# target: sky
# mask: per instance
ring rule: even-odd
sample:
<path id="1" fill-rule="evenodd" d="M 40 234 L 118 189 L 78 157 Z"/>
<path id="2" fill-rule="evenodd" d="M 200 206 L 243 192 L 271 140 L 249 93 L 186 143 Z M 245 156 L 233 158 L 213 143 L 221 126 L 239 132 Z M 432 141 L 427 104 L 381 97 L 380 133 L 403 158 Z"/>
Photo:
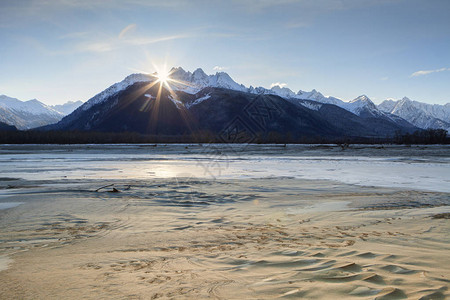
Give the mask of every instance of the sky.
<path id="1" fill-rule="evenodd" d="M 450 0 L 192 0 L 187 1 L 177 0 L 0 0 L 0 93 L 23 100 L 36 99 L 50 105 L 79 100 L 85 101 L 132 73 L 150 73 L 164 64 L 192 71 L 201 67 L 208 75 L 220 71 L 226 72 L 237 82 L 246 85 L 269 87 L 275 83 L 295 90 L 315 90 L 348 101 L 364 94 L 377 103 L 389 98 L 400 99 L 404 97 L 423 102 L 441 104 L 450 102 Z"/>

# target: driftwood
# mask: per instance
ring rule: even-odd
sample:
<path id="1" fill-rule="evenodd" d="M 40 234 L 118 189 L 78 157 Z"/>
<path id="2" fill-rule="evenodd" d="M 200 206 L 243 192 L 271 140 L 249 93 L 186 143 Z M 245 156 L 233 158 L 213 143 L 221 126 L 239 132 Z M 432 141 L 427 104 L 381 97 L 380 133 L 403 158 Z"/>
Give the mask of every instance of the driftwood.
<path id="1" fill-rule="evenodd" d="M 120 193 L 121 191 L 117 189 L 114 186 L 113 188 L 114 184 L 109 184 L 104 186 L 103 186 L 95 190 L 95 192 L 98 192 L 103 189 L 109 187 L 113 187 L 111 191 L 109 191 L 107 192 L 114 193 Z M 123 190 L 129 190 L 131 189 L 131 185 L 129 185 Z"/>
<path id="2" fill-rule="evenodd" d="M 108 187 L 114 186 L 114 184 L 108 184 L 110 185 L 103 186 L 99 188 L 96 190 L 94 191 L 96 192 L 100 191 L 100 190 L 105 188 Z"/>

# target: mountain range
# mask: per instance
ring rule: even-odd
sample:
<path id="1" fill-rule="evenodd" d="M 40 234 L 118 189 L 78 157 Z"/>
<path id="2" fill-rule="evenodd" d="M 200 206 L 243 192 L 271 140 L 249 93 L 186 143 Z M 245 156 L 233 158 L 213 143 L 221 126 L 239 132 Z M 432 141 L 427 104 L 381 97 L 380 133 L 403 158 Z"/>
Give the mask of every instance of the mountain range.
<path id="1" fill-rule="evenodd" d="M 14 106 L 8 108 L 14 110 L 15 115 L 26 114 L 27 110 L 20 110 L 17 102 L 35 104 L 37 109 L 30 109 L 35 115 L 42 115 L 41 130 L 71 130 L 117 132 L 130 131 L 146 134 L 179 135 L 205 132 L 218 136 L 228 135 L 227 129 L 251 139 L 263 134 L 284 134 L 298 139 L 302 137 L 383 137 L 392 136 L 398 132 L 411 133 L 419 128 L 438 128 L 449 129 L 448 121 L 450 104 L 442 105 L 430 105 L 405 98 L 399 101 L 387 100 L 377 106 L 365 95 L 360 96 L 349 102 L 330 96 L 326 96 L 315 90 L 308 92 L 300 90 L 296 93 L 285 87 L 275 86 L 270 89 L 259 87 L 247 87 L 237 83 L 224 71 L 208 76 L 201 68 L 189 73 L 180 67 L 171 69 L 168 85 L 158 83 L 158 74 L 131 74 L 122 81 L 111 86 L 81 105 L 81 101 L 68 103 L 63 106 L 48 106 L 36 100 L 24 102 L 4 96 L 0 96 L 0 110 L 5 98 L 16 100 Z M 37 122 L 26 125 L 16 120 L 11 121 L 0 111 L 0 122 L 14 125 L 20 129 L 27 129 L 36 127 Z"/>
<path id="2" fill-rule="evenodd" d="M 25 101 L 21 101 L 15 98 L 12 98 L 5 95 L 0 95 L 0 122 L 10 125 L 15 126 L 17 129 L 24 130 L 30 129 L 46 125 L 56 123 L 62 119 L 66 115 L 72 112 L 76 108 L 84 102 L 79 101 L 75 102 L 68 102 L 62 105 L 49 106 L 35 99 Z"/>
<path id="3" fill-rule="evenodd" d="M 305 93 L 301 92 L 296 94 L 285 88 L 275 87 L 271 89 L 247 87 L 237 83 L 226 73 L 220 72 L 213 75 L 206 75 L 200 68 L 191 73 L 180 68 L 172 68 L 168 86 L 158 83 L 156 74 L 133 74 L 98 94 L 56 124 L 44 127 L 43 130 L 71 130 L 117 132 L 129 131 L 147 134 L 170 135 L 183 135 L 195 133 L 208 133 L 226 140 L 230 138 L 248 141 L 262 135 L 277 134 L 287 135 L 296 139 L 316 137 L 381 137 L 392 136 L 397 132 L 414 132 L 417 128 L 398 116 L 380 111 L 367 96 L 361 96 L 350 102 L 346 103 L 336 98 L 324 97 L 318 92 Z"/>

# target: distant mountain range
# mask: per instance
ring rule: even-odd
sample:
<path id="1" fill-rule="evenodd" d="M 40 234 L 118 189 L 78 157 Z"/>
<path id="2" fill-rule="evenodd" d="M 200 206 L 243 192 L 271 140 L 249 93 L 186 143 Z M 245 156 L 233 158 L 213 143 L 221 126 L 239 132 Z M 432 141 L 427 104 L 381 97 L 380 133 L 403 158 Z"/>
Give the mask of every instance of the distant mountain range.
<path id="1" fill-rule="evenodd" d="M 81 105 L 81 101 L 68 103 L 62 106 L 47 106 L 36 100 L 22 102 L 16 99 L 16 106 L 9 105 L 9 109 L 14 111 L 13 117 L 22 116 L 19 120 L 11 120 L 11 114 L 1 113 L 2 105 L 4 96 L 0 96 L 0 121 L 24 129 L 37 127 L 37 121 L 32 124 L 24 124 L 22 115 L 27 113 L 40 116 L 41 130 L 69 130 L 119 132 L 129 131 L 147 134 L 170 135 L 185 135 L 195 133 L 209 134 L 222 137 L 229 136 L 251 139 L 261 135 L 276 134 L 288 135 L 297 139 L 304 137 L 385 137 L 394 135 L 399 132 L 410 133 L 420 128 L 438 128 L 449 129 L 449 105 L 431 105 L 410 100 L 406 98 L 398 101 L 387 100 L 377 106 L 365 95 L 360 96 L 349 102 L 333 97 L 327 97 L 315 90 L 307 92 L 301 90 L 296 93 L 285 87 L 275 86 L 270 89 L 259 87 L 247 87 L 237 83 L 225 72 L 219 72 L 213 75 L 208 75 L 200 68 L 191 73 L 180 68 L 173 68 L 170 72 L 169 88 L 157 82 L 157 74 L 133 74 L 103 91 Z M 34 103 L 38 107 L 25 110 L 17 109 L 20 103 Z"/>
<path id="2" fill-rule="evenodd" d="M 5 95 L 0 95 L 0 122 L 10 125 L 12 125 L 21 130 L 26 130 L 50 124 L 56 123 L 62 119 L 66 115 L 72 112 L 76 108 L 84 102 L 79 101 L 75 102 L 69 102 L 63 105 L 49 106 L 35 99 L 26 101 L 21 101 L 15 98 L 12 98 Z"/>
<path id="3" fill-rule="evenodd" d="M 61 105 L 54 105 L 50 106 L 50 107 L 59 112 L 63 114 L 63 115 L 67 115 L 71 113 L 77 108 L 83 104 L 83 102 L 79 100 L 77 101 L 69 101 Z"/>

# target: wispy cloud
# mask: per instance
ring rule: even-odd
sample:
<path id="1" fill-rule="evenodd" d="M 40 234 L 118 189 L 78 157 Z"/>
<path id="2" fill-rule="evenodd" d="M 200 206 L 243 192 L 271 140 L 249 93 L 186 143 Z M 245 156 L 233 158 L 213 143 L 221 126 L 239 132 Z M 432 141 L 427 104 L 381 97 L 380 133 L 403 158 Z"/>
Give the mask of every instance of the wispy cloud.
<path id="1" fill-rule="evenodd" d="M 286 83 L 274 82 L 276 83 L 272 83 L 270 86 L 270 88 L 272 88 L 276 86 L 279 86 L 281 88 L 288 86 L 287 85 Z"/>
<path id="2" fill-rule="evenodd" d="M 194 37 L 194 35 L 188 34 L 181 34 L 177 35 L 172 35 L 157 37 L 158 38 L 150 37 L 146 37 L 144 36 L 140 37 L 136 37 L 128 39 L 125 40 L 125 43 L 129 45 L 145 45 L 157 43 L 167 41 L 179 39 L 183 39 L 187 38 Z"/>
<path id="3" fill-rule="evenodd" d="M 137 27 L 137 25 L 133 23 L 128 25 L 121 30 L 117 36 L 107 36 L 100 39 L 96 36 L 94 39 L 90 38 L 85 38 L 77 44 L 75 45 L 74 49 L 78 52 L 94 52 L 98 53 L 111 51 L 127 46 L 140 46 L 152 44 L 167 41 L 186 38 L 192 37 L 192 35 L 187 34 L 169 35 L 157 37 L 151 36 L 133 34 Z"/>
<path id="4" fill-rule="evenodd" d="M 119 39 L 121 39 L 129 32 L 133 31 L 138 26 L 135 24 L 130 24 L 123 29 L 121 31 L 118 36 Z"/>
<path id="5" fill-rule="evenodd" d="M 417 71 L 411 74 L 410 77 L 413 77 L 422 76 L 434 73 L 446 71 L 450 71 L 450 68 L 439 68 L 441 69 L 427 70 L 423 70 Z"/>
<path id="6" fill-rule="evenodd" d="M 142 46 L 164 42 L 173 40 L 191 38 L 196 36 L 192 34 L 169 35 L 154 37 L 144 35 L 132 36 L 128 34 L 122 35 L 122 38 L 118 38 L 120 34 L 116 35 L 104 35 L 98 37 L 99 34 L 89 33 L 83 34 L 71 33 L 59 37 L 59 39 L 66 39 L 70 42 L 65 43 L 65 46 L 58 49 L 50 48 L 39 40 L 33 37 L 22 37 L 20 40 L 24 43 L 43 54 L 52 56 L 67 55 L 71 55 L 81 53 L 91 53 L 96 54 L 110 52 L 132 46 Z"/>
<path id="7" fill-rule="evenodd" d="M 382 81 L 386 81 L 390 78 L 386 76 L 387 77 L 383 77 L 379 79 Z"/>
<path id="8" fill-rule="evenodd" d="M 188 35 L 173 35 L 169 36 L 162 36 L 157 38 L 143 37 L 138 37 L 123 39 L 106 39 L 102 41 L 88 41 L 79 43 L 75 48 L 76 52 L 94 52 L 98 53 L 111 51 L 127 46 L 140 46 L 152 44 L 167 41 L 186 38 L 191 37 Z"/>
<path id="9" fill-rule="evenodd" d="M 222 71 L 228 69 L 228 67 L 218 66 L 216 66 L 212 69 L 215 71 Z"/>

